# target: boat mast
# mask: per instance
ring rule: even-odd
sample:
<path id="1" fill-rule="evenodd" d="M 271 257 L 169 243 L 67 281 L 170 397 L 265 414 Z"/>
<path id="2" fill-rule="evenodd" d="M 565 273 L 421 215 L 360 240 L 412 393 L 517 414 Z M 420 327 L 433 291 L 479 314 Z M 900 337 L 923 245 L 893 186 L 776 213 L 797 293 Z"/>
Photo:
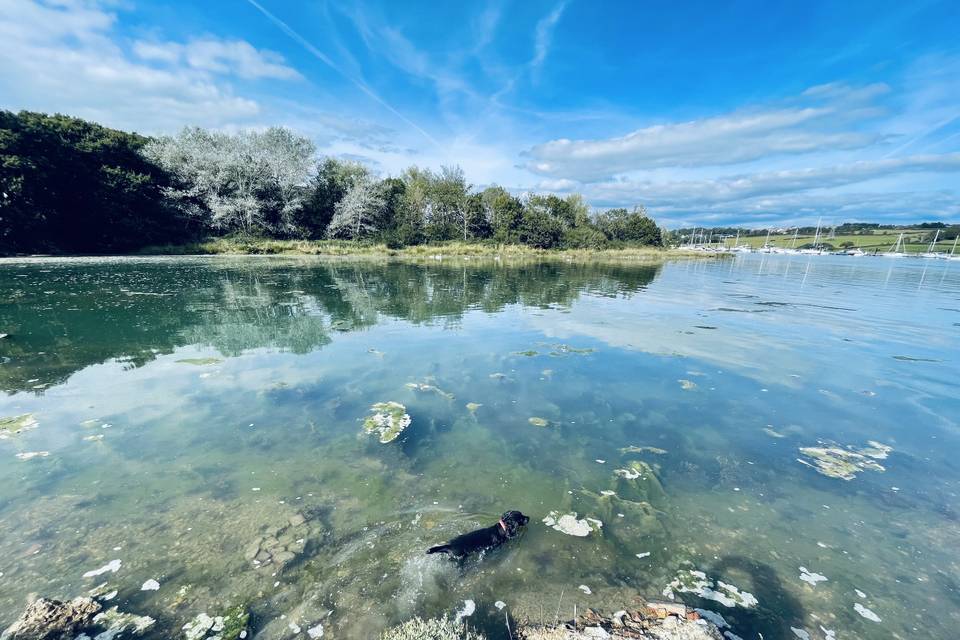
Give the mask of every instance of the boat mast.
<path id="1" fill-rule="evenodd" d="M 955 238 L 952 249 L 949 256 L 953 257 L 957 246 L 957 242 L 960 238 L 960 234 L 959 232 Z"/>
<path id="2" fill-rule="evenodd" d="M 940 229 L 937 229 L 933 240 L 928 248 L 928 253 L 933 253 L 937 242 L 938 240 Z"/>

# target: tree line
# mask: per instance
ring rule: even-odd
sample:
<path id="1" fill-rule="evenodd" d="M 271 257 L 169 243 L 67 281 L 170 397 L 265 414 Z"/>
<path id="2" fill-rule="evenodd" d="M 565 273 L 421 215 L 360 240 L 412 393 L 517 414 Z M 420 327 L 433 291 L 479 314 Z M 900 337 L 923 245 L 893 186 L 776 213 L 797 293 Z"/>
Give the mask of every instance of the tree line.
<path id="1" fill-rule="evenodd" d="M 473 187 L 459 167 L 443 167 L 438 171 L 413 166 L 396 176 L 379 177 L 362 164 L 329 157 L 320 158 L 312 141 L 284 128 L 228 133 L 192 127 L 173 136 L 151 137 L 116 130 L 73 117 L 27 112 L 0 111 L 0 253 L 50 252 L 98 253 L 130 251 L 149 245 L 182 243 L 215 236 L 237 235 L 289 239 L 334 239 L 383 242 L 392 247 L 455 240 L 471 242 L 521 243 L 539 248 L 600 248 L 625 245 L 663 245 L 664 235 L 642 207 L 594 212 L 580 195 L 530 194 L 519 197 L 500 186 Z"/>

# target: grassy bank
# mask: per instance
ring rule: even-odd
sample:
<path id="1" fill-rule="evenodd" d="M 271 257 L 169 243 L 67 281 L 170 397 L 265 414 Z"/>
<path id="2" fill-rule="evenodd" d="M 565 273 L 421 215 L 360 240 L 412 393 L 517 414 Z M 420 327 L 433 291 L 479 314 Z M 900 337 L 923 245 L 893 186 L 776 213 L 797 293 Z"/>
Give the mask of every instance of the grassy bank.
<path id="1" fill-rule="evenodd" d="M 138 253 L 145 255 L 306 255 L 344 257 L 386 257 L 434 259 L 438 256 L 446 258 L 554 258 L 584 260 L 656 261 L 671 257 L 712 257 L 708 254 L 650 247 L 631 247 L 604 249 L 537 249 L 527 245 L 453 242 L 412 246 L 395 249 L 388 248 L 385 244 L 327 240 L 314 241 L 304 240 L 218 238 L 202 242 L 179 245 L 168 245 L 148 247 Z"/>
<path id="2" fill-rule="evenodd" d="M 929 247 L 929 241 L 925 241 L 931 231 L 922 229 L 911 230 L 876 230 L 871 233 L 853 234 L 838 234 L 831 238 L 828 233 L 821 235 L 818 242 L 827 243 L 838 249 L 845 243 L 851 243 L 851 247 L 857 247 L 869 253 L 875 251 L 888 252 L 902 232 L 904 237 L 904 251 L 908 253 L 919 253 L 927 251 Z M 769 246 L 786 248 L 803 246 L 814 242 L 814 235 L 800 235 L 794 240 L 792 233 L 782 235 L 770 235 Z M 764 236 L 739 237 L 739 244 L 758 248 L 763 246 L 768 239 Z M 953 240 L 939 240 L 934 251 L 949 253 L 953 245 Z M 727 238 L 724 245 L 730 247 L 734 246 L 734 238 Z"/>

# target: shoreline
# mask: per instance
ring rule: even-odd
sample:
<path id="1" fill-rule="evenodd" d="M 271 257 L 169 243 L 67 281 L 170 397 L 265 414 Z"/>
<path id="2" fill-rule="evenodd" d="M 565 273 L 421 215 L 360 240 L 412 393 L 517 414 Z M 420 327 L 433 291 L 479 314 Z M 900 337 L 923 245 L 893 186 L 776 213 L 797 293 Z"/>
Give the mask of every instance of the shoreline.
<path id="1" fill-rule="evenodd" d="M 660 262 L 673 259 L 715 259 L 727 257 L 723 254 L 699 252 L 680 248 L 634 247 L 599 249 L 540 249 L 518 244 L 495 244 L 454 242 L 391 248 L 383 244 L 360 244 L 340 241 L 256 240 L 249 241 L 217 239 L 198 243 L 146 247 L 140 250 L 126 253 L 96 254 L 29 254 L 0 256 L 0 261 L 39 259 L 89 259 L 176 257 L 232 257 L 251 256 L 274 257 L 314 257 L 328 259 L 370 259 L 415 261 L 422 260 L 438 261 L 447 259 L 470 260 L 538 260 L 638 262 Z"/>

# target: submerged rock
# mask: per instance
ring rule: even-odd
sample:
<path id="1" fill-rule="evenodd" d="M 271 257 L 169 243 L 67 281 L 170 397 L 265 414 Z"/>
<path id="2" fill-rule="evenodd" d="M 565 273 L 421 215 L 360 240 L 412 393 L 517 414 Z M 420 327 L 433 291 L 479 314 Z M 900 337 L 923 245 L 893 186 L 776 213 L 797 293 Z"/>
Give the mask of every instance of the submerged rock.
<path id="1" fill-rule="evenodd" d="M 245 557 L 255 569 L 273 573 L 284 570 L 297 561 L 306 551 L 309 543 L 323 535 L 324 531 L 316 526 L 314 521 L 308 518 L 302 513 L 298 512 L 291 516 L 286 524 L 267 528 L 265 532 L 246 548 Z"/>
<path id="2" fill-rule="evenodd" d="M 603 526 L 602 521 L 592 518 L 577 519 L 577 512 L 562 514 L 557 511 L 551 511 L 543 520 L 544 524 L 556 530 L 571 536 L 581 537 L 585 537 L 589 535 L 593 532 L 599 532 Z"/>
<path id="3" fill-rule="evenodd" d="M 539 427 L 545 427 L 549 425 L 549 421 L 541 417 L 531 417 L 527 420 L 531 425 Z"/>
<path id="4" fill-rule="evenodd" d="M 803 447 L 799 449 L 804 458 L 797 458 L 798 462 L 815 469 L 819 474 L 848 481 L 854 479 L 859 472 L 869 470 L 884 472 L 886 468 L 875 461 L 886 459 L 893 448 L 874 441 L 868 441 L 868 446 L 860 449 L 844 448 L 837 446 Z"/>
<path id="5" fill-rule="evenodd" d="M 0 418 L 0 439 L 6 439 L 12 436 L 17 435 L 25 431 L 37 428 L 39 426 L 37 421 L 31 413 L 14 416 Z"/>
<path id="6" fill-rule="evenodd" d="M 486 640 L 485 636 L 474 631 L 466 629 L 464 623 L 458 620 L 454 621 L 447 618 L 429 619 L 423 619 L 416 617 L 381 633 L 380 640 Z"/>
<path id="7" fill-rule="evenodd" d="M 674 580 L 663 591 L 663 596 L 673 599 L 676 593 L 692 593 L 702 598 L 715 601 L 727 607 L 738 607 L 751 608 L 757 605 L 758 601 L 752 594 L 720 580 L 714 581 L 708 578 L 704 572 L 696 570 L 681 569 Z"/>
<path id="8" fill-rule="evenodd" d="M 639 609 L 630 611 L 621 610 L 607 617 L 589 609 L 575 619 L 556 624 L 519 623 L 516 636 L 524 640 L 588 640 L 602 638 L 613 640 L 640 639 L 661 640 L 723 640 L 720 630 L 713 622 L 700 615 L 697 611 L 678 604 L 649 602 Z"/>
<path id="9" fill-rule="evenodd" d="M 692 390 L 697 388 L 697 384 L 687 379 L 679 379 L 678 381 L 681 386 L 682 390 Z"/>
<path id="10" fill-rule="evenodd" d="M 389 443 L 396 439 L 404 429 L 411 424 L 411 418 L 406 412 L 405 406 L 397 402 L 390 401 L 373 404 L 370 410 L 374 413 L 365 420 L 364 427 L 367 433 L 377 434 L 381 443 Z"/>
<path id="11" fill-rule="evenodd" d="M 101 605 L 86 596 L 67 602 L 41 598 L 29 605 L 19 619 L 6 629 L 0 637 L 3 640 L 59 640 L 63 638 L 72 638 L 91 626 L 95 615 L 101 611 Z"/>
<path id="12" fill-rule="evenodd" d="M 95 640 L 109 640 L 143 634 L 155 624 L 155 620 L 147 616 L 140 616 L 119 611 L 117 606 L 102 612 L 102 605 L 89 597 L 81 597 L 65 603 L 60 601 L 42 598 L 29 605 L 21 617 L 0 636 L 1 640 L 72 640 L 76 638 L 85 638 Z"/>

